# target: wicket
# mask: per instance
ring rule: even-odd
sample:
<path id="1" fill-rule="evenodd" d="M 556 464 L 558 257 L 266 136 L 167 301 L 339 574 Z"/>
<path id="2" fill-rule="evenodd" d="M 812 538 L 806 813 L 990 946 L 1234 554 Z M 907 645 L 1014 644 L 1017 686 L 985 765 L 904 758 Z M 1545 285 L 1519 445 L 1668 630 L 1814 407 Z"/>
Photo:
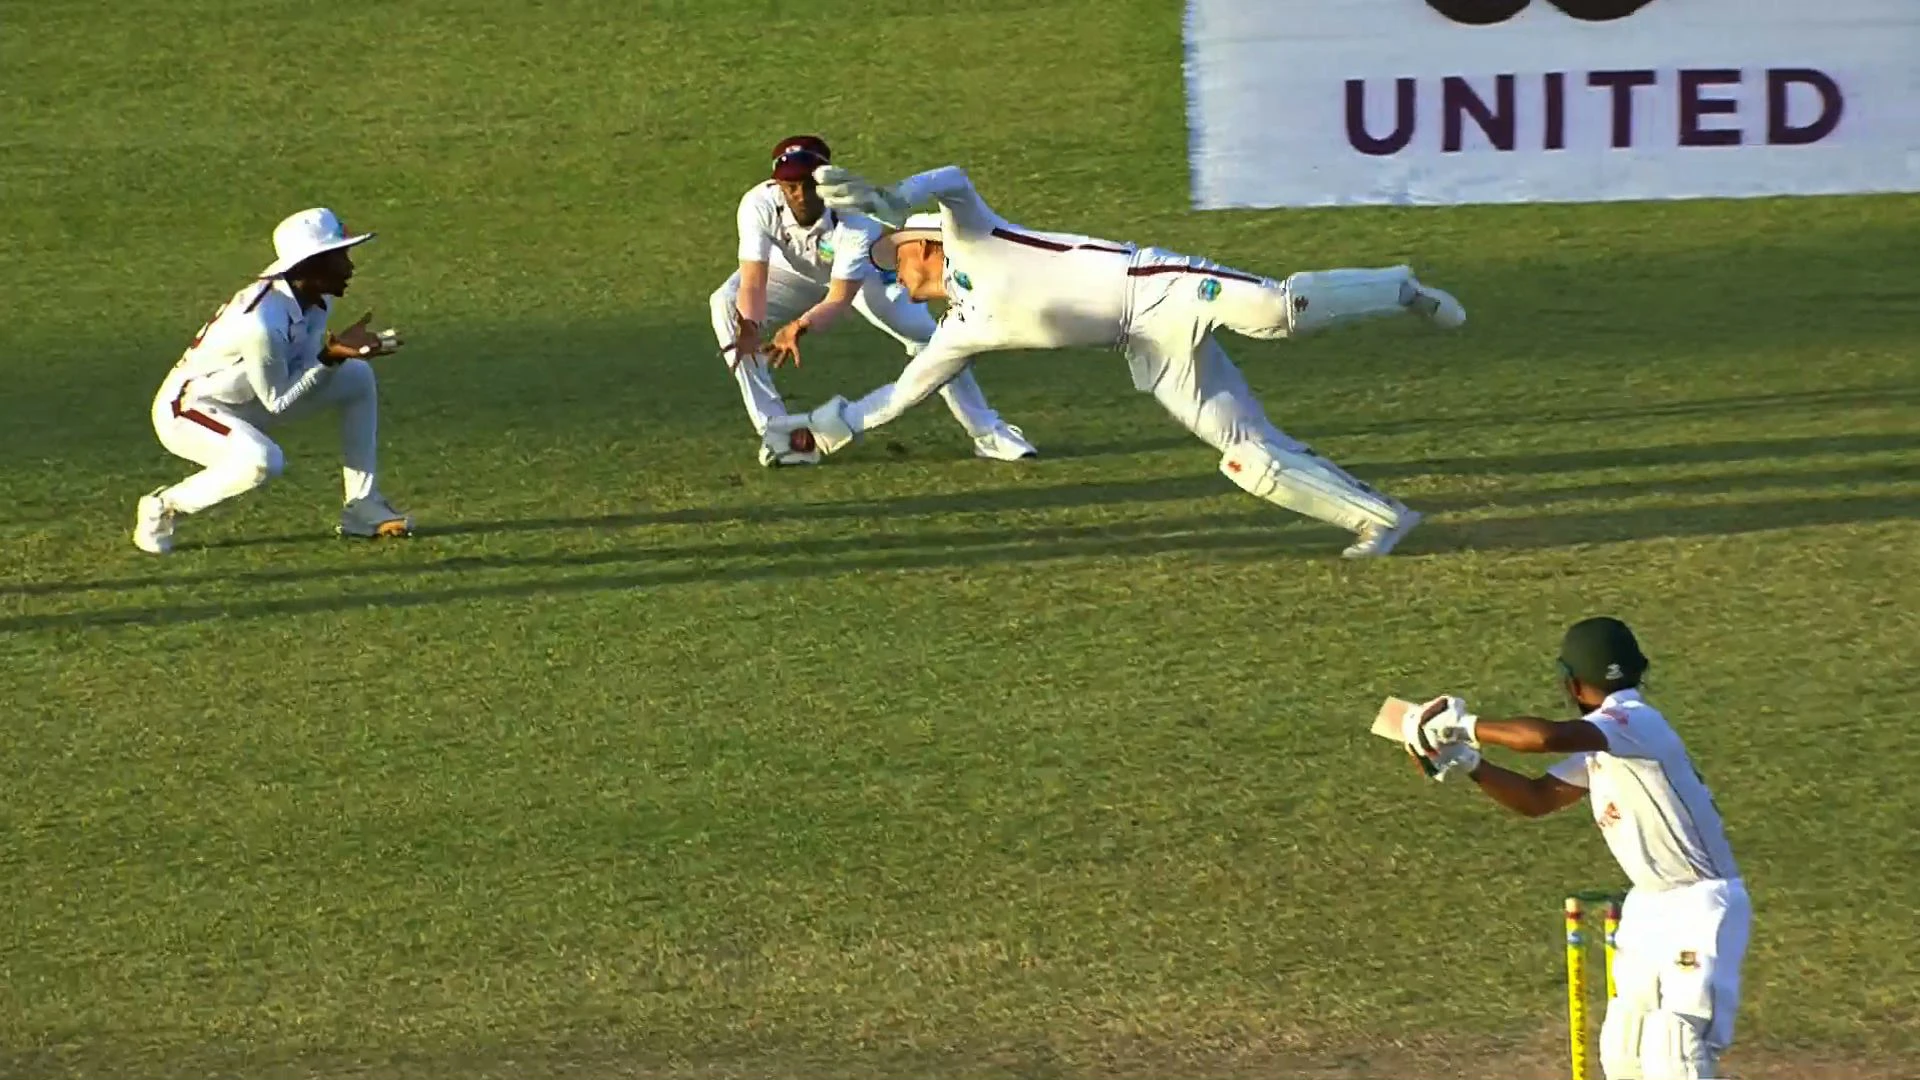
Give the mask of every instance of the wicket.
<path id="1" fill-rule="evenodd" d="M 1598 890 L 1588 890 L 1566 896 L 1564 907 L 1565 918 L 1568 1031 L 1572 1080 L 1592 1080 L 1590 1052 L 1591 1044 L 1587 1011 L 1587 938 L 1585 922 L 1591 906 L 1604 905 L 1604 968 L 1607 999 L 1614 996 L 1614 958 L 1623 894 Z"/>

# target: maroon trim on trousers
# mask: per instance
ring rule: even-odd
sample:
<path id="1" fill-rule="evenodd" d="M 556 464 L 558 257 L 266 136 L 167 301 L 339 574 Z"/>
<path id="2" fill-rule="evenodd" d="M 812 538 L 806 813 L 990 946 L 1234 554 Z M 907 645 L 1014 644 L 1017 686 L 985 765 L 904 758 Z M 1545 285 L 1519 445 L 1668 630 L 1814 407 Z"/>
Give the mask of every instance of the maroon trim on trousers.
<path id="1" fill-rule="evenodd" d="M 1138 277 L 1169 273 L 1195 274 L 1257 284 L 1263 284 L 1263 279 L 1242 273 L 1211 268 L 1168 264 L 1130 267 L 1127 275 Z"/>
<path id="2" fill-rule="evenodd" d="M 196 409 L 184 407 L 185 384 L 172 403 L 171 409 L 173 416 L 191 421 L 223 437 L 230 434 L 231 428 L 207 414 Z"/>
<path id="3" fill-rule="evenodd" d="M 1132 250 L 1116 246 L 1090 243 L 1086 244 L 1071 245 L 1019 232 L 1002 227 L 996 227 L 991 232 L 992 236 L 1026 246 L 1057 252 L 1065 252 L 1075 250 L 1089 250 L 1108 253 L 1128 255 L 1133 254 Z"/>

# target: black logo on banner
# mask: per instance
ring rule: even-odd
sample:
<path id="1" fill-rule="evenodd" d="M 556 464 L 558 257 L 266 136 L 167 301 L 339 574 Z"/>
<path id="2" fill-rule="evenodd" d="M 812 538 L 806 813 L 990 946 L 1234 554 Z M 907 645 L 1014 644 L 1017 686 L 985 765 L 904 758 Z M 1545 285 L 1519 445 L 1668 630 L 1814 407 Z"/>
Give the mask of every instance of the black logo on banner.
<path id="1" fill-rule="evenodd" d="M 1467 25 L 1481 26 L 1498 24 L 1511 19 L 1529 6 L 1530 0 L 1425 0 L 1429 7 L 1451 21 Z M 1653 0 L 1546 0 L 1550 5 L 1569 17 L 1590 22 L 1604 22 L 1627 18 L 1649 4 Z"/>

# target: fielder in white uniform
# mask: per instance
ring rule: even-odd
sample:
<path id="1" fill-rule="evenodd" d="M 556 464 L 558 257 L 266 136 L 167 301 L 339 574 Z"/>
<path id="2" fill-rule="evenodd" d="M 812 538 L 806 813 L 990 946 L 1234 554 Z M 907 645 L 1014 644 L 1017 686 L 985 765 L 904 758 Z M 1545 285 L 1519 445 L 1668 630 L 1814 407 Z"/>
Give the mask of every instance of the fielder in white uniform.
<path id="1" fill-rule="evenodd" d="M 737 211 L 739 268 L 710 298 L 713 327 L 723 356 L 736 378 L 748 415 L 763 443 L 758 456 L 763 466 L 816 464 L 821 457 L 807 431 L 786 429 L 773 439 L 767 439 L 768 420 L 786 413 L 762 348 L 769 345 L 779 359 L 798 361 L 800 336 L 826 330 L 850 307 L 901 343 L 910 357 L 918 353 L 935 331 L 935 321 L 925 307 L 909 298 L 904 287 L 887 280 L 868 258 L 869 247 L 883 232 L 878 222 L 854 212 L 827 210 L 817 194 L 812 170 L 829 162 L 831 150 L 819 136 L 791 136 L 775 146 L 772 178 L 745 193 Z M 970 438 L 977 457 L 1014 461 L 1037 453 L 1018 428 L 1005 424 L 990 406 L 970 371 L 960 370 L 939 392 Z M 769 319 L 786 322 L 770 344 L 762 340 L 762 328 Z"/>
<path id="2" fill-rule="evenodd" d="M 1584 715 L 1574 722 L 1554 722 L 1528 717 L 1499 720 L 1474 718 L 1458 698 L 1444 698 L 1409 709 L 1406 732 L 1410 751 L 1428 757 L 1438 780 L 1462 771 L 1499 803 L 1529 818 L 1553 813 L 1588 797 L 1606 845 L 1631 883 L 1618 928 L 1612 997 L 1600 1033 L 1601 1068 L 1608 1080 L 1701 1080 L 1719 1076 L 1718 1058 L 1732 1043 L 1740 993 L 1741 968 L 1751 928 L 1751 905 L 1712 796 L 1675 731 L 1636 689 L 1649 663 L 1626 624 L 1610 618 L 1593 618 L 1570 627 L 1561 646 L 1560 669 L 1568 695 Z M 1520 751 L 1570 754 L 1538 778 L 1528 777 L 1481 760 L 1478 748 L 1489 744 Z"/>
<path id="3" fill-rule="evenodd" d="M 343 296 L 355 269 L 348 251 L 374 234 L 349 235 L 331 209 L 311 208 L 284 219 L 273 232 L 276 258 L 254 281 L 238 291 L 203 326 L 159 388 L 151 412 L 154 431 L 168 452 L 202 465 L 201 471 L 172 486 L 160 488 L 138 500 L 133 540 L 144 551 L 162 555 L 172 550 L 176 517 L 193 514 L 264 485 L 283 471 L 284 454 L 264 432 L 280 423 L 324 410 L 337 411 L 340 420 L 344 497 L 338 528 L 340 535 L 369 538 L 410 535 L 413 522 L 382 497 L 376 483 L 376 377 L 366 358 L 393 353 L 401 344 L 394 331 L 369 331 L 370 313 L 337 335 L 325 330 L 333 297 Z"/>
<path id="4" fill-rule="evenodd" d="M 1406 267 L 1296 273 L 1280 282 L 1165 250 L 1071 234 L 1038 232 L 1011 224 L 986 205 L 963 170 L 950 166 L 915 175 L 892 188 L 879 188 L 846 171 L 828 165 L 815 172 L 823 200 L 834 209 L 861 210 L 899 228 L 875 244 L 871 256 L 882 269 L 894 267 L 915 300 L 945 299 L 949 309 L 932 339 L 895 382 L 851 403 L 838 396 L 806 416 L 777 420 L 768 430 L 774 439 L 786 428 L 807 427 L 822 451 L 829 454 L 898 415 L 953 378 L 981 352 L 1099 346 L 1125 352 L 1136 389 L 1153 394 L 1175 418 L 1221 454 L 1220 469 L 1232 482 L 1255 496 L 1358 534 L 1347 556 L 1386 555 L 1421 516 L 1358 480 L 1273 425 L 1212 333 L 1222 327 L 1254 338 L 1279 339 L 1374 316 L 1414 312 L 1442 326 L 1459 326 L 1466 314 L 1451 296 L 1418 282 Z M 907 216 L 915 207 L 937 201 L 939 212 Z"/>

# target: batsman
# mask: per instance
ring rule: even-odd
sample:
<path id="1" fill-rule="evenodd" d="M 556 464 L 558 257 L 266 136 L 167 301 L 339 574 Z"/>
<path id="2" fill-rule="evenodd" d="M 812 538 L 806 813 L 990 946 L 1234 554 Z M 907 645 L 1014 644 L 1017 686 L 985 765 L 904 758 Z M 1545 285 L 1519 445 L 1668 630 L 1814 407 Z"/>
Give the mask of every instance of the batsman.
<path id="1" fill-rule="evenodd" d="M 1599 1037 L 1601 1068 L 1608 1080 L 1703 1080 L 1719 1076 L 1717 1059 L 1731 1045 L 1739 999 L 1741 965 L 1750 933 L 1751 907 L 1714 800 L 1677 733 L 1638 689 L 1650 663 L 1627 624 L 1602 616 L 1575 623 L 1564 635 L 1558 666 L 1563 688 L 1581 716 L 1561 723 L 1533 717 L 1477 718 L 1458 697 L 1445 697 L 1407 708 L 1403 729 L 1409 752 L 1426 758 L 1436 781 L 1463 774 L 1498 803 L 1526 817 L 1544 816 L 1589 798 L 1601 834 L 1631 885 L 1618 927 L 1614 983 Z M 1528 777 L 1482 759 L 1481 746 L 1566 755 L 1539 777 Z"/>

